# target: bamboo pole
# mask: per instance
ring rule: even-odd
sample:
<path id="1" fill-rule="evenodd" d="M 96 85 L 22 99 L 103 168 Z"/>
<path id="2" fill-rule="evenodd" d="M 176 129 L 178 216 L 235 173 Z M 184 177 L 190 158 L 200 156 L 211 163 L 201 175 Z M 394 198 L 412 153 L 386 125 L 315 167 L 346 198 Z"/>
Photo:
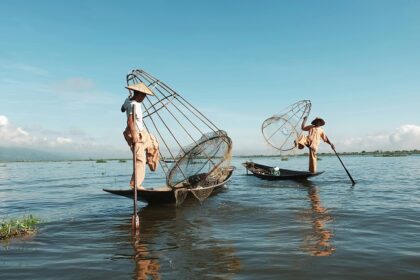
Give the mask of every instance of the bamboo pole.
<path id="1" fill-rule="evenodd" d="M 332 149 L 342 165 L 344 169 L 351 181 L 353 186 L 356 184 L 356 183 L 345 166 L 343 162 L 338 154 L 335 149 L 335 148 L 332 147 Z"/>
<path id="2" fill-rule="evenodd" d="M 133 207 L 132 226 L 133 232 L 137 230 L 139 227 L 139 220 L 137 208 L 137 171 L 138 173 L 136 166 L 136 157 L 137 143 L 133 143 L 133 163 L 134 183 L 134 190 Z M 136 116 L 136 109 L 134 103 L 132 109 L 133 110 L 133 114 L 132 115 L 134 120 L 134 124 L 135 126 Z M 136 130 L 136 125 L 135 128 Z M 137 134 L 137 129 L 136 132 Z"/>

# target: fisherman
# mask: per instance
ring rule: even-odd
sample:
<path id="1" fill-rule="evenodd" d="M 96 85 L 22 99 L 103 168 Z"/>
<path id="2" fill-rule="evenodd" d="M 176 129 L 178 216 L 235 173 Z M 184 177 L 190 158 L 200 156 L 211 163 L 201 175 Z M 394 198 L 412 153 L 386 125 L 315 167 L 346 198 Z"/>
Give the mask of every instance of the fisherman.
<path id="1" fill-rule="evenodd" d="M 316 155 L 321 138 L 324 142 L 329 143 L 333 150 L 335 146 L 331 143 L 321 127 L 325 125 L 325 121 L 321 118 L 315 118 L 311 123 L 311 125 L 305 126 L 307 118 L 308 117 L 304 117 L 300 128 L 304 131 L 309 131 L 307 136 L 302 135 L 297 139 L 296 144 L 299 149 L 303 149 L 306 145 L 309 149 L 309 171 L 312 173 L 316 173 L 317 165 L 317 157 Z"/>
<path id="2" fill-rule="evenodd" d="M 123 134 L 128 145 L 136 156 L 136 163 L 135 167 L 137 171 L 137 189 L 144 189 L 142 185 L 145 175 L 145 167 L 146 161 L 151 171 L 156 171 L 159 158 L 159 147 L 156 138 L 145 129 L 143 124 L 142 107 L 142 103 L 146 96 L 147 95 L 154 95 L 153 93 L 144 83 L 140 82 L 126 87 L 130 91 L 130 95 L 125 101 L 121 108 L 121 112 L 126 112 L 127 118 L 127 126 Z M 134 178 L 135 174 L 134 170 L 130 182 L 130 187 L 134 189 Z"/>

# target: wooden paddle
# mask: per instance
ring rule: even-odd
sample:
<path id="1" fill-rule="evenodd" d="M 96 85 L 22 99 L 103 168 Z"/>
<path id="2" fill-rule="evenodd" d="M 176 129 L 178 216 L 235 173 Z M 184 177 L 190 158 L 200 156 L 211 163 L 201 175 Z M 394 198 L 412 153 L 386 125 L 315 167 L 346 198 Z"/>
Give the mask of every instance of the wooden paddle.
<path id="1" fill-rule="evenodd" d="M 333 145 L 331 147 L 337 157 L 345 170 L 350 179 L 352 183 L 352 185 L 355 185 L 356 183 L 353 179 L 349 172 L 345 166 L 343 162 L 338 154 L 335 149 Z"/>

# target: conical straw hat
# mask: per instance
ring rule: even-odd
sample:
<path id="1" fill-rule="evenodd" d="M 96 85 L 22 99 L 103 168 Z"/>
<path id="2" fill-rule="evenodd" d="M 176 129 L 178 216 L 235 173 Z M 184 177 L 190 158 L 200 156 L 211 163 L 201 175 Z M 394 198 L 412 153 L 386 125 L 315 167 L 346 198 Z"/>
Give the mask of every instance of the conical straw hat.
<path id="1" fill-rule="evenodd" d="M 142 93 L 146 94 L 147 95 L 154 95 L 154 93 L 143 83 L 141 82 L 139 83 L 127 86 L 126 87 L 127 89 Z"/>
<path id="2" fill-rule="evenodd" d="M 321 118 L 317 117 L 311 122 L 312 125 L 316 125 L 316 123 L 319 123 L 320 127 L 321 126 L 325 125 L 325 121 Z"/>

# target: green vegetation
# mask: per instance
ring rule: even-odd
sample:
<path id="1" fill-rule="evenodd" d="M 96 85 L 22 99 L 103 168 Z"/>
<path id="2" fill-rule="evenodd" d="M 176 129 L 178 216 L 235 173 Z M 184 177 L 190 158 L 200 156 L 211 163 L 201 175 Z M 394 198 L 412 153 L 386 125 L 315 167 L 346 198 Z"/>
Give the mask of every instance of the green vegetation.
<path id="1" fill-rule="evenodd" d="M 29 234 L 33 233 L 36 229 L 35 227 L 39 222 L 39 220 L 31 215 L 18 219 L 9 219 L 11 220 L 1 222 L 0 227 L 0 240 L 4 240 L 9 239 L 14 237 L 18 237 Z"/>
<path id="2" fill-rule="evenodd" d="M 372 151 L 352 152 L 337 152 L 341 155 L 369 156 L 382 157 L 395 157 L 413 155 L 420 155 L 420 150 L 407 150 L 393 151 L 389 151 L 375 150 L 377 151 Z M 332 153 L 321 153 L 318 155 L 335 155 Z"/>
<path id="3" fill-rule="evenodd" d="M 120 159 L 119 162 L 120 163 L 125 163 L 127 161 L 125 160 Z"/>
<path id="4" fill-rule="evenodd" d="M 96 163 L 105 163 L 108 161 L 101 159 L 100 160 L 96 160 Z"/>

